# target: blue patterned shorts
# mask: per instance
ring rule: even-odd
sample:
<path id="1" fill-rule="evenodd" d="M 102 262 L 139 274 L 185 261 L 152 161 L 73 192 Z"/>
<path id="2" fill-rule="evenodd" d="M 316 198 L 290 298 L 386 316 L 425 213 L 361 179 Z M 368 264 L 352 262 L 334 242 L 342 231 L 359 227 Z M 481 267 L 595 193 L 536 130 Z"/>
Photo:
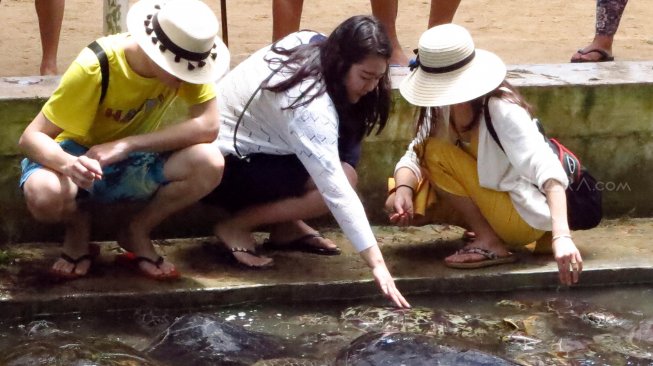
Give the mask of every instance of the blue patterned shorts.
<path id="1" fill-rule="evenodd" d="M 96 202 L 107 203 L 122 201 L 139 201 L 146 200 L 152 197 L 159 187 L 168 183 L 163 173 L 163 169 L 167 156 L 162 154 L 146 152 L 135 152 L 129 154 L 128 158 L 119 162 L 103 167 L 103 179 L 95 182 L 90 190 L 79 190 L 78 198 L 85 198 Z M 43 166 L 26 158 L 21 161 L 22 173 L 19 184 L 21 188 L 32 173 Z M 80 156 L 86 153 L 87 148 L 71 140 L 66 140 L 59 143 L 63 150 L 75 156 Z"/>

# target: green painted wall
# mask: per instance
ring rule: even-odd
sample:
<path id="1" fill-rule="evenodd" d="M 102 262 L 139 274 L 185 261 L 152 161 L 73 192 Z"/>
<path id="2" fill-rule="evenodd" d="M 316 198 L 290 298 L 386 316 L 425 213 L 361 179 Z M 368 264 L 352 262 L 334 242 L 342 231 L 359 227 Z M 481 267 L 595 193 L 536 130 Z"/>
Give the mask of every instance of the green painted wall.
<path id="1" fill-rule="evenodd" d="M 653 173 L 650 169 L 653 161 L 653 83 L 608 83 L 597 85 L 558 83 L 553 85 L 521 86 L 520 90 L 534 107 L 550 136 L 557 137 L 577 154 L 604 187 L 604 212 L 611 217 L 623 215 L 646 216 L 653 214 L 653 200 L 648 199 L 653 193 Z M 0 121 L 4 129 L 0 141 L 0 243 L 39 240 L 59 240 L 61 233 L 61 227 L 38 224 L 28 216 L 18 185 L 20 155 L 15 144 L 25 126 L 39 110 L 45 98 L 31 96 L 23 91 L 15 96 L 4 95 L 0 82 Z M 403 153 L 412 135 L 414 111 L 395 91 L 391 120 L 381 134 L 367 138 L 363 148 L 363 156 L 359 168 L 359 191 L 371 222 L 378 224 L 387 223 L 383 210 L 387 178 L 392 174 L 395 163 Z M 195 207 L 170 219 L 156 231 L 155 236 L 174 237 L 209 235 L 211 224 L 216 216 L 200 207 Z M 121 216 L 116 209 L 108 208 L 94 228 L 95 238 L 111 238 L 115 228 L 115 221 L 110 218 Z M 177 105 L 167 120 L 179 120 L 183 114 L 183 108 Z M 324 224 L 333 224 L 329 219 L 318 222 Z"/>

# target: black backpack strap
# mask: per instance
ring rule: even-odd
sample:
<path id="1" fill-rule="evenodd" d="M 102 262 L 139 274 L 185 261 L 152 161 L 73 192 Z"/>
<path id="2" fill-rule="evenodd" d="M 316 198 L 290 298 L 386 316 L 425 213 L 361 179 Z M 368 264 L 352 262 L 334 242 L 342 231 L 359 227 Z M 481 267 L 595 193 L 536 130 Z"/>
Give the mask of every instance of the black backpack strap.
<path id="1" fill-rule="evenodd" d="M 103 48 L 95 41 L 90 44 L 87 47 L 93 51 L 96 55 L 99 61 L 102 79 L 101 80 L 101 94 L 99 104 L 101 104 L 105 97 L 108 88 L 109 82 L 109 64 L 107 55 Z"/>
<path id="2" fill-rule="evenodd" d="M 489 95 L 485 100 L 483 108 L 484 108 L 484 114 L 486 125 L 488 129 L 488 131 L 491 135 L 494 140 L 498 145 L 504 152 L 505 154 L 505 150 L 502 145 L 494 128 L 491 118 L 489 110 Z"/>

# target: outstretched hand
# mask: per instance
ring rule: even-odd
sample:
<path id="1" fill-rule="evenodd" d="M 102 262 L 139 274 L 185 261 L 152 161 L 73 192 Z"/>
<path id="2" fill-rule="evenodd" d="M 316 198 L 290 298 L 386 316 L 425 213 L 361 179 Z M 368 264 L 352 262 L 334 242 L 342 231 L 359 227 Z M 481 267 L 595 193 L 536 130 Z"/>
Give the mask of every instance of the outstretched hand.
<path id="1" fill-rule="evenodd" d="M 567 285 L 574 284 L 578 282 L 580 274 L 582 271 L 582 258 L 579 251 L 570 237 L 561 237 L 553 241 L 552 245 L 555 259 L 558 265 L 560 283 Z"/>
<path id="2" fill-rule="evenodd" d="M 380 287 L 384 295 L 389 299 L 394 302 L 395 305 L 400 308 L 411 308 L 410 304 L 408 303 L 400 292 L 395 285 L 394 281 L 387 268 L 385 265 L 377 265 L 373 270 L 373 274 L 378 286 Z"/>

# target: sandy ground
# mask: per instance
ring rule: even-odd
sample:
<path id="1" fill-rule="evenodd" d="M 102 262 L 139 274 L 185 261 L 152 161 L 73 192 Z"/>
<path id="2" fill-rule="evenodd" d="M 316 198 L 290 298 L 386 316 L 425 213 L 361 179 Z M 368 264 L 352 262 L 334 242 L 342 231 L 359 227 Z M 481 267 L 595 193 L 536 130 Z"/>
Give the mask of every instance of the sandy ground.
<path id="1" fill-rule="evenodd" d="M 494 51 L 509 64 L 534 63 L 567 63 L 574 50 L 590 42 L 594 32 L 595 0 L 463 0 L 454 21 L 468 28 L 474 36 L 478 47 Z M 25 76 L 38 74 L 41 54 L 37 20 L 33 0 L 0 0 L 0 76 Z M 271 40 L 271 0 L 230 0 L 227 5 L 229 39 L 233 65 Z M 81 49 L 102 33 L 102 0 L 67 0 L 59 53 L 59 69 L 63 72 Z M 627 7 L 615 40 L 614 55 L 619 60 L 653 60 L 653 27 L 648 23 L 653 17 L 653 1 L 630 1 Z M 331 0 L 327 1 L 306 1 L 301 27 L 329 33 L 340 21 L 351 15 L 370 13 L 369 1 L 364 0 Z M 402 0 L 400 5 L 397 29 L 404 49 L 408 53 L 416 46 L 419 36 L 427 27 L 429 0 Z M 219 14 L 219 0 L 210 0 L 209 5 Z"/>

